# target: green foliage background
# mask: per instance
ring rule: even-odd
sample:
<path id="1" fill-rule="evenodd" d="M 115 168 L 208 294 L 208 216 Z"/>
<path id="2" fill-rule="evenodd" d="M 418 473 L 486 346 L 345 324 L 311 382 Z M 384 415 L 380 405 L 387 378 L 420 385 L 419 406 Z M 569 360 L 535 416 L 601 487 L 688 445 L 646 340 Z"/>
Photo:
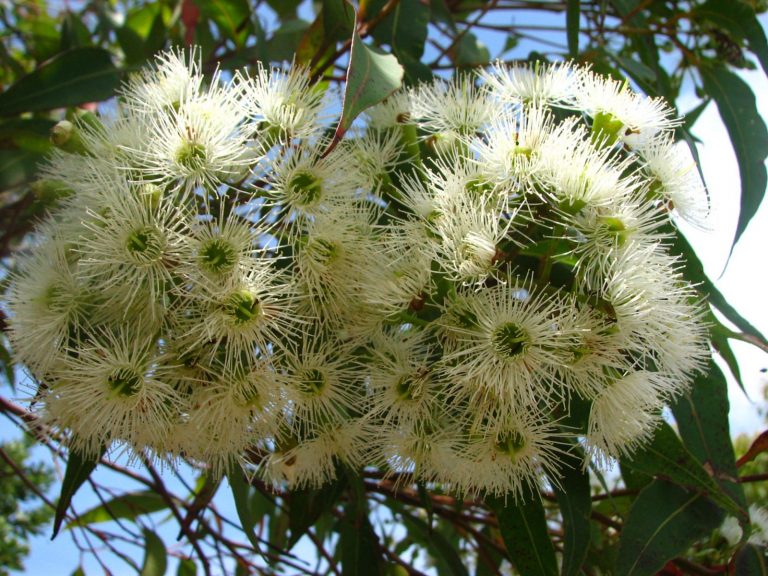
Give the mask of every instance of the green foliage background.
<path id="1" fill-rule="evenodd" d="M 77 115 L 112 97 L 121 80 L 165 47 L 198 44 L 206 68 L 234 69 L 261 61 L 292 61 L 310 68 L 315 81 L 339 84 L 356 98 L 346 98 L 337 134 L 340 138 L 360 111 L 388 95 L 402 76 L 407 84 L 487 64 L 495 57 L 512 61 L 571 58 L 676 104 L 684 91 L 693 90 L 698 100 L 676 135 L 696 149 L 692 129 L 705 107 L 715 104 L 729 135 L 740 170 L 739 217 L 734 242 L 738 241 L 765 197 L 768 132 L 756 106 L 756 96 L 736 71 L 758 67 L 768 73 L 768 42 L 757 15 L 767 10 L 764 2 L 740 0 L 362 0 L 354 6 L 343 0 L 165 0 L 158 2 L 126 0 L 50 3 L 43 0 L 0 2 L 0 258 L 6 279 L 17 251 L 29 248 L 33 226 L 57 201 L 55 194 L 35 184 L 36 169 L 51 149 L 49 133 L 56 120 Z M 130 469 L 104 459 L 99 465 L 70 454 L 56 510 L 56 530 L 109 571 L 134 570 L 142 574 L 250 573 L 417 574 L 431 566 L 438 574 L 705 574 L 768 574 L 764 552 L 744 543 L 730 548 L 716 530 L 727 514 L 737 517 L 746 528 L 748 503 L 766 503 L 768 435 L 737 441 L 738 462 L 728 430 L 728 402 L 725 378 L 715 364 L 672 409 L 677 427 L 662 426 L 650 446 L 620 464 L 620 478 L 606 478 L 578 466 L 562 471 L 561 488 L 516 506 L 511 500 L 467 501 L 442 492 L 439 486 L 396 486 L 373 471 L 352 474 L 323 489 L 283 493 L 236 475 L 217 483 L 199 469 L 186 470 L 173 482 L 149 463 Z M 0 470 L 0 565 L 18 570 L 26 536 L 38 529 L 54 511 L 52 502 L 22 515 L 12 506 L 46 490 L 51 474 L 42 467 L 26 465 L 26 444 L 4 445 Z M 737 331 L 710 317 L 713 346 L 740 384 L 740 370 L 730 344 L 736 338 L 768 351 L 767 339 L 718 292 L 685 238 L 677 232 L 674 251 L 686 258 L 686 276 Z M 0 405 L 2 413 L 54 452 L 66 448 L 5 390 Z M 133 492 L 104 486 L 92 472 L 106 467 L 141 487 Z M 78 489 L 88 479 L 101 504 L 75 513 Z M 15 374 L 6 345 L 1 346 L 0 359 L 8 385 L 14 386 Z M 482 40 L 489 34 L 502 35 L 503 52 L 492 55 Z M 181 543 L 162 540 L 155 527 L 175 524 Z M 237 517 L 229 518 L 218 509 L 226 501 Z"/>

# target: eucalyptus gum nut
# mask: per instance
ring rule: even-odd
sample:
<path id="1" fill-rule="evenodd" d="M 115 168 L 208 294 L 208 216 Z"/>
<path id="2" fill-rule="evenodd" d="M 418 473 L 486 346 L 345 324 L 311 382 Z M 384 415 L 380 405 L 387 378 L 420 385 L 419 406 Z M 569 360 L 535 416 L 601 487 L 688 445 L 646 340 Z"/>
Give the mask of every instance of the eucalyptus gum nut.
<path id="1" fill-rule="evenodd" d="M 68 198 L 74 195 L 75 191 L 67 186 L 64 181 L 44 179 L 36 181 L 30 186 L 31 190 L 42 203 L 49 204 L 59 200 Z"/>
<path id="2" fill-rule="evenodd" d="M 593 118 L 592 129 L 592 140 L 593 144 L 597 144 L 611 146 L 616 143 L 619 138 L 620 131 L 624 128 L 624 124 L 612 114 L 600 111 L 596 113 Z"/>
<path id="3" fill-rule="evenodd" d="M 51 129 L 50 136 L 50 140 L 53 145 L 62 150 L 73 154 L 86 155 L 88 152 L 79 134 L 78 128 L 71 122 L 67 120 L 61 120 Z"/>

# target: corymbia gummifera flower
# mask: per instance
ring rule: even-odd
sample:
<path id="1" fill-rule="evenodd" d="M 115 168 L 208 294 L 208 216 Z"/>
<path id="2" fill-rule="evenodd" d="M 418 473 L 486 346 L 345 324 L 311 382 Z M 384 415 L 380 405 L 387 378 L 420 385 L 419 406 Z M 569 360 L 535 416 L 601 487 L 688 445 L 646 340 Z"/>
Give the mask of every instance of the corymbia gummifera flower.
<path id="1" fill-rule="evenodd" d="M 554 485 L 570 451 L 581 450 L 586 464 L 606 466 L 644 446 L 660 423 L 662 406 L 688 390 L 710 353 L 704 307 L 681 274 L 682 262 L 669 254 L 670 222 L 682 217 L 705 228 L 708 211 L 705 189 L 690 153 L 673 140 L 679 120 L 664 101 L 635 94 L 629 86 L 570 63 L 505 66 L 404 89 L 369 110 L 341 144 L 325 155 L 333 112 L 325 87 L 311 84 L 307 70 L 263 67 L 204 77 L 198 51 L 161 53 L 152 66 L 123 85 L 112 112 L 60 125 L 54 142 L 76 142 L 53 153 L 36 187 L 56 193 L 60 203 L 19 258 L 7 306 L 15 355 L 38 383 L 33 404 L 48 424 L 68 435 L 72 447 L 92 457 L 109 448 L 170 462 L 184 458 L 221 475 L 237 465 L 282 487 L 317 487 L 336 478 L 339 466 L 376 466 L 401 481 L 436 482 L 461 493 L 523 496 L 546 480 Z M 576 406 L 585 411 L 580 429 L 568 413 Z"/>

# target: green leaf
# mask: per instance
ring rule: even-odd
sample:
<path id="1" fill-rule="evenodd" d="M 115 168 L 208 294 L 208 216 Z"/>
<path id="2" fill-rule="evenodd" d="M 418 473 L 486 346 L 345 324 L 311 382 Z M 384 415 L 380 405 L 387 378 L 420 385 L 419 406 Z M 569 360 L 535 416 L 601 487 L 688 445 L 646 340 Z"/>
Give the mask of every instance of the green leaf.
<path id="1" fill-rule="evenodd" d="M 62 52 L 70 49 L 92 45 L 90 32 L 83 22 L 82 18 L 68 10 L 62 16 L 60 48 Z"/>
<path id="2" fill-rule="evenodd" d="M 306 489 L 296 490 L 291 493 L 289 499 L 289 516 L 290 538 L 288 542 L 288 549 L 292 548 L 296 543 L 319 518 L 323 514 L 327 512 L 336 505 L 345 487 L 345 482 L 342 478 L 318 489 Z"/>
<path id="3" fill-rule="evenodd" d="M 566 17 L 567 39 L 569 55 L 572 59 L 578 57 L 579 47 L 580 17 L 580 0 L 567 0 Z"/>
<path id="4" fill-rule="evenodd" d="M 165 545 L 155 532 L 145 529 L 143 532 L 145 540 L 145 555 L 143 564 L 141 569 L 140 576 L 164 576 L 167 568 L 167 553 Z"/>
<path id="5" fill-rule="evenodd" d="M 206 0 L 197 4 L 203 17 L 214 21 L 224 38 L 232 39 L 238 46 L 242 46 L 252 30 L 250 17 L 251 11 L 248 0 Z"/>
<path id="6" fill-rule="evenodd" d="M 430 18 L 430 6 L 418 0 L 400 0 L 391 12 L 373 28 L 372 34 L 378 45 L 387 44 L 391 47 L 392 52 L 405 69 L 405 75 L 409 82 L 414 83 L 420 80 L 427 80 L 431 78 L 431 71 L 421 60 L 424 52 Z M 386 4 L 386 0 L 376 0 L 367 4 L 366 12 L 368 17 L 380 11 L 382 7 Z"/>
<path id="7" fill-rule="evenodd" d="M 322 0 L 322 18 L 325 41 L 333 45 L 338 41 L 346 41 L 351 37 L 355 28 L 355 12 L 353 7 L 345 0 Z"/>
<path id="8" fill-rule="evenodd" d="M 295 52 L 297 55 L 297 61 L 303 64 L 309 64 L 309 58 L 305 61 L 301 55 L 302 45 L 309 30 L 312 30 L 309 23 L 304 20 L 298 19 L 284 21 L 282 25 L 275 31 L 273 35 L 266 43 L 269 60 L 276 61 L 291 60 Z M 310 58 L 314 53 L 315 49 L 311 46 L 310 51 Z"/>
<path id="9" fill-rule="evenodd" d="M 509 503 L 498 497 L 486 497 L 486 503 L 495 512 L 499 523 L 499 528 L 513 564 L 519 573 L 523 576 L 555 576 L 558 572 L 556 559 L 553 545 L 548 533 L 546 520 L 543 505 L 537 493 L 531 499 L 524 503 L 515 503 L 509 495 Z"/>
<path id="10" fill-rule="evenodd" d="M 436 530 L 432 530 L 430 525 L 422 519 L 412 514 L 407 509 L 396 502 L 390 501 L 388 505 L 392 510 L 400 513 L 402 522 L 408 533 L 409 539 L 422 548 L 426 549 L 434 561 L 439 574 L 458 576 L 467 576 L 468 573 L 456 549 L 443 534 Z"/>
<path id="11" fill-rule="evenodd" d="M 456 31 L 456 25 L 451 13 L 446 4 L 446 0 L 429 0 L 431 19 L 434 22 L 441 22 L 449 26 L 451 30 Z"/>
<path id="12" fill-rule="evenodd" d="M 137 10 L 130 10 L 123 26 L 115 30 L 116 37 L 126 57 L 126 64 L 137 65 L 151 57 L 154 53 L 162 48 L 166 34 L 165 23 L 163 17 L 161 4 L 146 4 Z"/>
<path id="13" fill-rule="evenodd" d="M 655 480 L 641 492 L 633 504 L 622 530 L 616 569 L 617 576 L 653 576 L 670 560 L 687 550 L 693 542 L 709 534 L 719 525 L 723 518 L 722 512 L 704 496 L 663 481 Z"/>
<path id="14" fill-rule="evenodd" d="M 146 490 L 141 492 L 124 494 L 112 499 L 79 515 L 66 525 L 65 529 L 85 526 L 91 524 L 111 521 L 117 519 L 134 519 L 140 515 L 153 513 L 167 508 L 167 503 L 158 493 Z"/>
<path id="15" fill-rule="evenodd" d="M 690 391 L 677 400 L 672 408 L 683 442 L 690 452 L 710 470 L 715 480 L 726 493 L 743 508 L 747 506 L 742 486 L 739 484 L 734 451 L 730 436 L 728 416 L 729 406 L 726 380 L 718 366 L 710 360 L 708 374 L 697 376 Z"/>
<path id="16" fill-rule="evenodd" d="M 0 149 L 0 190 L 4 190 L 10 188 L 22 185 L 32 180 L 37 173 L 37 165 L 45 158 L 42 154 L 30 151 L 15 149 L 4 150 Z"/>
<path id="17" fill-rule="evenodd" d="M 747 41 L 750 49 L 758 58 L 764 71 L 768 75 L 768 40 L 753 8 L 747 2 L 730 0 L 707 0 L 703 5 L 693 7 L 693 14 L 697 17 L 705 18 L 713 25 L 720 29 L 724 29 L 737 39 Z"/>
<path id="18" fill-rule="evenodd" d="M 452 51 L 452 57 L 455 64 L 460 67 L 470 67 L 474 66 L 487 65 L 490 60 L 490 52 L 484 43 L 479 40 L 477 36 L 470 32 L 466 32 L 462 37 Z"/>
<path id="19" fill-rule="evenodd" d="M 729 573 L 738 576 L 768 576 L 768 560 L 765 554 L 765 548 L 747 544 L 740 548 L 734 556 L 729 567 Z"/>
<path id="20" fill-rule="evenodd" d="M 666 97 L 670 102 L 675 100 L 670 81 L 669 76 L 660 64 L 659 48 L 656 44 L 654 35 L 646 34 L 628 34 L 628 38 L 631 51 L 639 56 L 640 60 L 653 74 L 653 81 L 649 81 L 641 77 L 636 77 L 633 70 L 626 70 L 644 91 L 652 96 L 660 95 Z M 648 4 L 640 5 L 640 0 L 611 0 L 611 4 L 615 7 L 618 14 L 624 18 L 628 18 L 627 23 L 640 30 L 649 29 L 649 22 L 640 8 Z"/>
<path id="21" fill-rule="evenodd" d="M 18 81 L 0 95 L 0 115 L 7 116 L 29 111 L 41 111 L 103 100 L 112 96 L 119 83 L 119 76 L 108 51 L 98 48 L 78 48 L 60 54 Z"/>
<path id="22" fill-rule="evenodd" d="M 755 97 L 749 85 L 738 76 L 723 66 L 711 66 L 699 68 L 705 91 L 712 96 L 716 103 L 724 124 L 729 134 L 738 163 L 741 182 L 741 201 L 740 212 L 732 248 L 736 244 L 759 207 L 765 193 L 768 176 L 766 172 L 765 160 L 768 155 L 768 130 L 757 109 Z"/>
<path id="23" fill-rule="evenodd" d="M 361 478 L 353 474 L 349 474 L 350 497 L 345 506 L 345 512 L 339 523 L 339 545 L 341 554 L 342 576 L 358 576 L 364 574 L 368 576 L 379 576 L 383 573 L 378 538 L 369 520 L 365 488 Z"/>
<path id="24" fill-rule="evenodd" d="M 609 53 L 616 63 L 634 79 L 636 79 L 642 82 L 651 83 L 657 78 L 654 71 L 643 63 L 633 59 Z"/>
<path id="25" fill-rule="evenodd" d="M 89 477 L 97 465 L 99 460 L 106 450 L 102 448 L 98 456 L 94 459 L 88 458 L 78 450 L 73 449 L 69 451 L 69 455 L 60 494 L 55 513 L 53 526 L 52 539 L 54 539 L 58 533 L 72 499 L 74 495 L 80 487 Z"/>
<path id="26" fill-rule="evenodd" d="M 197 566 L 195 562 L 190 558 L 180 558 L 178 566 L 176 576 L 196 576 L 197 572 Z"/>
<path id="27" fill-rule="evenodd" d="M 300 4 L 301 4 L 302 0 L 267 0 L 267 4 L 277 13 L 281 21 L 296 19 L 297 9 Z"/>
<path id="28" fill-rule="evenodd" d="M 574 576 L 580 573 L 582 565 L 589 549 L 591 538 L 591 531 L 590 520 L 592 509 L 591 491 L 589 475 L 581 466 L 582 459 L 578 456 L 578 452 L 571 446 L 562 446 L 567 452 L 562 461 L 563 465 L 559 471 L 559 478 L 552 481 L 555 493 L 563 520 L 564 538 L 561 575 L 566 576 Z"/>
<path id="29" fill-rule="evenodd" d="M 226 476 L 231 488 L 236 509 L 242 528 L 254 549 L 260 551 L 260 543 L 256 537 L 254 529 L 258 520 L 255 515 L 251 505 L 251 501 L 249 494 L 251 487 L 245 480 L 244 473 L 238 466 L 234 470 L 226 474 Z"/>
<path id="30" fill-rule="evenodd" d="M 745 333 L 753 336 L 764 342 L 765 338 L 760 331 L 740 315 L 726 300 L 705 273 L 702 263 L 689 243 L 682 234 L 675 233 L 670 249 L 671 255 L 679 255 L 683 257 L 683 270 L 686 280 L 697 286 L 707 297 L 707 301 L 716 308 L 730 321 Z"/>
<path id="31" fill-rule="evenodd" d="M 403 68 L 394 56 L 374 47 L 364 44 L 356 30 L 353 35 L 350 58 L 348 69 L 341 116 L 332 141 L 324 154 L 329 153 L 350 127 L 355 118 L 366 109 L 382 101 L 401 87 L 404 72 Z"/>
<path id="32" fill-rule="evenodd" d="M 738 385 L 746 394 L 746 389 L 742 380 L 740 368 L 738 361 L 731 347 L 729 339 L 732 335 L 732 331 L 725 327 L 710 310 L 706 317 L 705 321 L 711 325 L 710 334 L 711 344 L 721 358 L 725 361 Z"/>
<path id="33" fill-rule="evenodd" d="M 715 502 L 730 513 L 740 518 L 744 518 L 744 512 L 738 504 L 725 492 L 720 487 L 695 458 L 683 445 L 680 439 L 665 421 L 657 430 L 651 442 L 637 451 L 631 458 L 622 459 L 622 467 L 626 466 L 636 472 L 640 472 L 663 479 L 683 487 L 705 493 Z"/>

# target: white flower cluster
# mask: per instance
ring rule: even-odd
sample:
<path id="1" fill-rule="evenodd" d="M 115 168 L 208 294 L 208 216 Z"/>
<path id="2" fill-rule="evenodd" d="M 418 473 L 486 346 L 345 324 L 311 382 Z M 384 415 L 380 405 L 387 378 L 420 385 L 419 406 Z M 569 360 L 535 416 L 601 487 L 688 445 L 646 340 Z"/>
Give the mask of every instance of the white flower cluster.
<path id="1" fill-rule="evenodd" d="M 49 423 L 71 435 L 71 445 L 92 455 L 109 446 L 166 460 L 184 457 L 210 466 L 217 475 L 239 462 L 276 485 L 317 486 L 334 478 L 340 466 L 377 466 L 399 477 L 444 484 L 460 492 L 520 495 L 547 476 L 556 483 L 564 454 L 582 444 L 587 459 L 603 463 L 631 453 L 651 437 L 665 403 L 685 390 L 710 353 L 702 307 L 667 249 L 672 212 L 702 224 L 707 198 L 690 154 L 672 144 L 676 120 L 665 103 L 637 95 L 624 85 L 568 64 L 506 67 L 401 91 L 369 111 L 359 130 L 328 153 L 328 98 L 301 70 L 258 69 L 225 81 L 218 73 L 207 83 L 194 56 L 166 52 L 150 70 L 126 83 L 112 117 L 69 125 L 81 153 L 58 152 L 48 164 L 40 187 L 55 189 L 66 199 L 39 231 L 37 244 L 20 260 L 9 303 L 15 353 L 40 383 L 34 402 Z"/>

